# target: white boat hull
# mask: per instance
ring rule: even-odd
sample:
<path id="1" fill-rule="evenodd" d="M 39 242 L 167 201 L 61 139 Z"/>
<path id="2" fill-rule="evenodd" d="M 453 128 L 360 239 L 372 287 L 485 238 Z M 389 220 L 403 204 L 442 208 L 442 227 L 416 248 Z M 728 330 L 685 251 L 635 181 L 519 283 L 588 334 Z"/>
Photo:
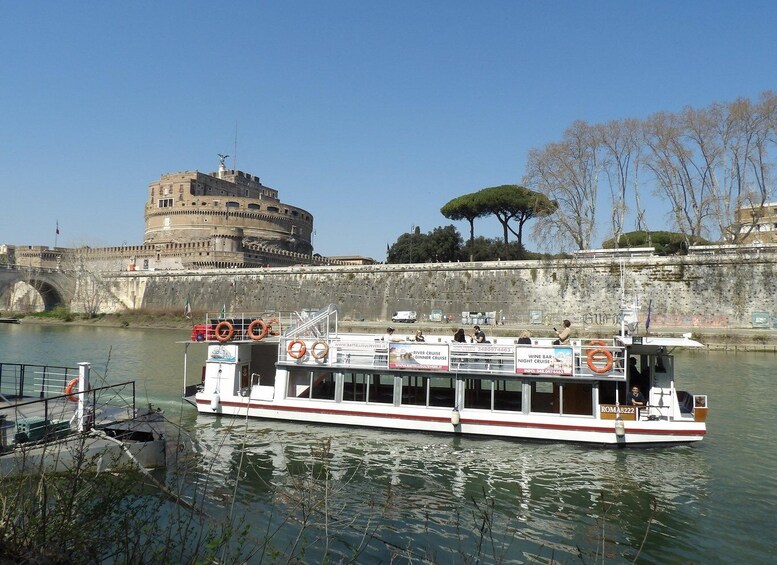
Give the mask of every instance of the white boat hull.
<path id="1" fill-rule="evenodd" d="M 458 424 L 454 426 L 452 410 L 445 408 L 424 408 L 416 410 L 379 404 L 349 408 L 343 405 L 333 408 L 323 403 L 319 404 L 287 402 L 281 403 L 229 402 L 221 401 L 217 410 L 213 410 L 210 399 L 198 398 L 197 409 L 202 413 L 298 422 L 402 430 L 406 431 L 488 436 L 517 439 L 587 443 L 606 445 L 669 444 L 701 441 L 706 433 L 706 424 L 692 421 L 624 421 L 625 433 L 621 436 L 616 435 L 615 420 L 600 420 L 588 417 L 553 416 L 532 414 L 526 415 L 500 414 L 474 410 L 458 411 Z"/>

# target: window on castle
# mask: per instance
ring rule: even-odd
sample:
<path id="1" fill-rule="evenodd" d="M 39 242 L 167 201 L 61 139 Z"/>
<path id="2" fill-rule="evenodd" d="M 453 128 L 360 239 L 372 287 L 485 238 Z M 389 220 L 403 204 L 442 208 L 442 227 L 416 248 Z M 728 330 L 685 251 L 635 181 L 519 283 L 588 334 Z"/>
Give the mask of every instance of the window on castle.
<path id="1" fill-rule="evenodd" d="M 163 198 L 158 200 L 158 206 L 159 208 L 163 208 L 172 207 L 173 205 L 173 199 L 171 198 Z"/>
<path id="2" fill-rule="evenodd" d="M 239 208 L 240 206 L 238 202 L 232 201 L 227 201 L 224 205 L 228 208 Z"/>
<path id="3" fill-rule="evenodd" d="M 261 210 L 260 209 L 260 205 L 251 203 L 249 203 L 247 207 L 249 209 Z"/>

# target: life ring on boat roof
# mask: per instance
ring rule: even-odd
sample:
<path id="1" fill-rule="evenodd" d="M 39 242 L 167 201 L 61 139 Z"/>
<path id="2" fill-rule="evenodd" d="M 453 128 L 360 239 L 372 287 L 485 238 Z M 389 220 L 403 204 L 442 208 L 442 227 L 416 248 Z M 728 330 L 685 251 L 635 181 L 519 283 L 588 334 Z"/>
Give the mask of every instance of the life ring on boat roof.
<path id="1" fill-rule="evenodd" d="M 226 321 L 222 321 L 217 324 L 214 331 L 216 340 L 222 343 L 229 341 L 233 336 L 234 332 L 234 328 L 230 322 Z"/>
<path id="2" fill-rule="evenodd" d="M 294 359 L 300 359 L 306 354 L 307 350 L 306 344 L 302 340 L 296 339 L 289 342 L 287 346 L 287 352 L 290 357 Z"/>
<path id="3" fill-rule="evenodd" d="M 68 401 L 74 402 L 78 402 L 78 393 L 81 392 L 76 390 L 78 386 L 79 382 L 79 378 L 72 378 L 67 384 L 65 388 L 65 394 Z M 89 392 L 90 388 L 85 392 Z"/>
<path id="4" fill-rule="evenodd" d="M 598 348 L 588 351 L 587 358 L 587 364 L 590 370 L 598 374 L 608 373 L 612 369 L 613 363 L 613 356 L 611 352 L 603 348 Z M 604 362 L 603 366 L 598 363 Z"/>
<path id="5" fill-rule="evenodd" d="M 329 351 L 329 346 L 326 341 L 320 340 L 316 340 L 311 346 L 310 350 L 312 357 L 318 360 L 324 359 L 328 355 Z"/>
<path id="6" fill-rule="evenodd" d="M 257 341 L 261 340 L 267 336 L 270 327 L 267 323 L 260 319 L 256 319 L 251 322 L 248 327 L 246 333 L 250 339 Z M 259 328 L 259 333 L 255 333 L 257 328 Z"/>
<path id="7" fill-rule="evenodd" d="M 601 340 L 591 340 L 593 341 L 589 341 L 588 345 L 591 346 L 597 346 L 604 347 L 607 345 L 605 341 Z"/>

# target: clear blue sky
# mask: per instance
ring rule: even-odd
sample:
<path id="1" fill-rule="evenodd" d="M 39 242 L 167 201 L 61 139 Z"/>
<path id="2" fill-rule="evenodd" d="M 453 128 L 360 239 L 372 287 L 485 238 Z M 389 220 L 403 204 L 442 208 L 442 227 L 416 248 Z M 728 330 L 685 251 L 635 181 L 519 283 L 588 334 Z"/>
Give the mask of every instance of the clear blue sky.
<path id="1" fill-rule="evenodd" d="M 3 198 L 0 243 L 53 245 L 56 221 L 60 227 L 59 246 L 142 244 L 148 184 L 164 173 L 185 170 L 215 171 L 218 152 L 233 155 L 226 164 L 257 175 L 287 203 L 304 207 L 315 216 L 314 250 L 324 255 L 366 255 L 384 261 L 386 245 L 416 225 L 424 232 L 449 223 L 438 211 L 450 198 L 489 186 L 521 182 L 528 151 L 559 139 L 576 118 L 594 123 L 749 97 L 777 87 L 777 2 L 656 1 L 366 1 L 64 1 L 30 2 L 0 0 L 0 193 Z M 496 219 L 476 221 L 477 235 L 496 236 L 502 232 Z M 660 210 L 656 209 L 650 228 L 660 229 Z M 455 223 L 466 238 L 467 223 Z"/>

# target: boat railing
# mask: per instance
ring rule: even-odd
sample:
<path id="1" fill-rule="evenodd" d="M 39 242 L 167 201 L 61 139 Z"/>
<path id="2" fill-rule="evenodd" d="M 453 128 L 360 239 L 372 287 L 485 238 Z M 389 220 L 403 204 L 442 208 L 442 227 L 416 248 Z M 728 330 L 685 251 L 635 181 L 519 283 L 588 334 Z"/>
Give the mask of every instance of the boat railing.
<path id="1" fill-rule="evenodd" d="M 79 375 L 79 367 L 72 367 L 32 364 L 6 363 L 0 363 L 0 401 L 4 398 L 11 399 L 27 398 L 35 396 L 44 398 L 63 394 L 68 383 Z"/>
<path id="2" fill-rule="evenodd" d="M 285 333 L 286 337 L 291 338 L 307 335 L 311 335 L 315 337 L 323 337 L 328 338 L 331 333 L 337 334 L 338 310 L 336 304 L 329 304 L 327 307 L 313 314 L 307 315 L 303 313 L 296 313 L 297 317 L 297 323 L 288 329 Z"/>
<path id="3" fill-rule="evenodd" d="M 99 426 L 133 418 L 136 413 L 136 392 L 134 380 L 120 383 L 91 387 L 88 391 L 35 397 L 19 397 L 12 399 L 4 395 L 0 404 L 0 449 L 19 443 L 49 439 L 67 434 L 77 428 L 78 395 L 87 395 L 90 425 Z"/>
<path id="4" fill-rule="evenodd" d="M 508 376 L 533 375 L 624 381 L 626 377 L 625 347 L 610 340 L 587 343 L 576 342 L 569 346 L 559 346 L 537 341 L 530 345 L 510 343 L 476 344 L 454 343 L 417 343 L 410 341 L 388 342 L 365 335 L 344 335 L 328 338 L 293 337 L 287 334 L 281 337 L 279 347 L 279 364 L 298 367 L 379 370 L 402 372 L 430 371 L 440 373 L 454 373 L 492 374 Z"/>

